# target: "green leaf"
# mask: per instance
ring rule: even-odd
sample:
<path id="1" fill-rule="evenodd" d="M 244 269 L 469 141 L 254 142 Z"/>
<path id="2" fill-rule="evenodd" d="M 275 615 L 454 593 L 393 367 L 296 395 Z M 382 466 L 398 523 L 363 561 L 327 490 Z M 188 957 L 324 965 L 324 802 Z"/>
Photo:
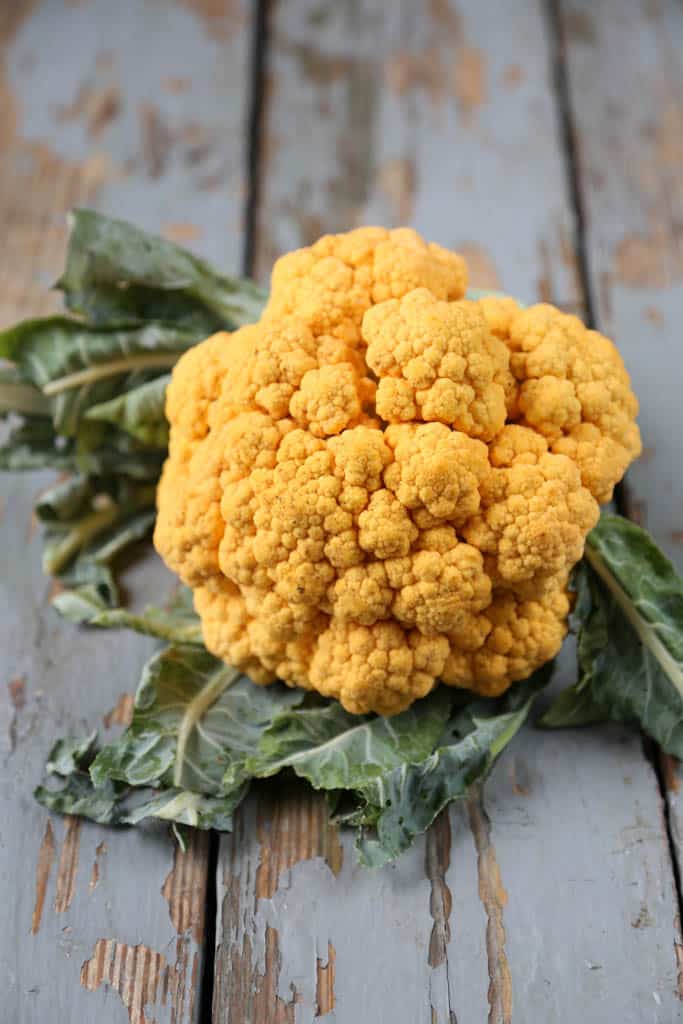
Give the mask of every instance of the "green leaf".
<path id="1" fill-rule="evenodd" d="M 88 737 L 66 737 L 57 741 L 50 752 L 46 765 L 46 774 L 56 774 L 65 777 L 82 768 L 92 760 L 95 745 L 97 738 L 97 732 L 93 731 Z"/>
<path id="2" fill-rule="evenodd" d="M 118 608 L 96 613 L 89 621 L 90 625 L 105 628 L 127 628 L 139 633 L 156 637 L 175 643 L 186 644 L 203 644 L 200 618 L 193 613 L 188 614 L 171 609 L 149 606 L 137 615 L 124 608 Z"/>
<path id="3" fill-rule="evenodd" d="M 119 820 L 123 824 L 136 824 L 145 818 L 152 817 L 204 830 L 213 829 L 223 832 L 232 831 L 232 818 L 234 811 L 246 794 L 248 787 L 247 783 L 226 795 L 214 796 L 177 789 L 169 789 L 137 805 L 131 810 L 124 813 Z"/>
<path id="4" fill-rule="evenodd" d="M 163 785 L 216 795 L 239 788 L 244 780 L 244 771 L 236 770 L 226 785 L 226 769 L 241 762 L 255 750 L 264 730 L 279 712 L 302 701 L 303 693 L 278 685 L 260 688 L 199 646 L 175 645 L 154 656 L 146 667 L 137 693 L 132 723 L 119 738 L 99 753 L 91 769 L 93 780 L 98 785 L 108 778 L 124 781 L 132 785 Z"/>
<path id="5" fill-rule="evenodd" d="M 410 764 L 421 761 L 430 754 L 444 729 L 452 705 L 453 691 L 439 686 L 431 695 L 415 703 L 406 711 L 390 719 L 377 716 L 358 717 L 347 713 L 336 700 L 317 708 L 288 710 L 277 716 L 263 734 L 257 753 L 246 760 L 245 773 L 259 777 L 271 776 L 287 767 L 319 789 L 355 789 L 405 763 Z"/>
<path id="6" fill-rule="evenodd" d="M 41 391 L 26 381 L 14 366 L 0 366 L 0 416 L 12 413 L 27 416 L 50 416 L 51 412 L 50 403 Z"/>
<path id="7" fill-rule="evenodd" d="M 416 836 L 426 831 L 439 813 L 449 802 L 464 797 L 472 785 L 485 779 L 497 757 L 523 724 L 539 691 L 548 682 L 552 666 L 544 666 L 525 682 L 516 684 L 506 695 L 496 700 L 474 700 L 456 713 L 434 753 L 417 765 L 403 764 L 360 788 L 365 806 L 350 819 L 355 824 L 376 824 L 376 837 L 366 837 L 362 830 L 358 844 L 361 860 L 366 866 L 377 867 L 394 859 L 411 846 Z"/>
<path id="8" fill-rule="evenodd" d="M 106 217 L 93 211 L 81 209 L 71 213 L 69 220 L 71 229 L 65 270 L 57 285 L 64 292 L 67 307 L 99 323 L 123 319 L 164 320 L 187 326 L 196 333 L 197 340 L 220 327 L 231 329 L 258 320 L 267 296 L 254 282 L 227 277 L 219 273 L 207 263 L 179 246 L 159 237 L 151 235 L 124 221 Z"/>
<path id="9" fill-rule="evenodd" d="M 141 448 L 126 434 L 122 435 L 113 428 L 108 434 L 107 444 L 94 451 L 81 451 L 76 441 L 58 436 L 50 419 L 36 418 L 24 422 L 12 429 L 4 442 L 0 444 L 0 470 L 15 471 L 51 468 L 56 471 L 72 471 L 88 475 L 126 477 L 153 482 L 158 481 L 165 456 L 164 452 Z"/>
<path id="10" fill-rule="evenodd" d="M 86 817 L 100 824 L 115 824 L 120 822 L 123 813 L 122 806 L 129 788 L 114 782 L 108 782 L 100 788 L 94 787 L 88 773 L 78 771 L 71 774 L 65 779 L 61 787 L 56 789 L 40 784 L 34 791 L 34 797 L 40 804 L 53 811 L 63 814 L 69 814 Z"/>
<path id="11" fill-rule="evenodd" d="M 683 758 L 683 580 L 646 532 L 622 517 L 605 514 L 588 538 L 585 559 L 574 576 L 578 597 L 573 619 L 578 626 L 578 681 L 563 692 L 543 717 L 540 724 L 551 728 L 611 720 L 638 727 L 672 755 Z"/>
<path id="12" fill-rule="evenodd" d="M 167 386 L 170 380 L 170 375 L 166 374 L 116 396 L 110 400 L 91 407 L 86 414 L 87 419 L 112 423 L 146 444 L 161 448 L 167 447 L 169 430 L 164 411 Z"/>
<path id="13" fill-rule="evenodd" d="M 76 770 L 64 779 L 59 789 L 40 785 L 33 792 L 38 802 L 52 811 L 84 817 L 103 825 L 135 825 L 150 817 L 182 825 L 205 829 L 231 830 L 233 812 L 244 796 L 248 787 L 244 785 L 231 794 L 215 797 L 171 788 L 159 794 L 146 787 L 136 791 L 125 784 L 107 779 L 96 787 L 87 773 Z"/>
<path id="14" fill-rule="evenodd" d="M 93 481 L 78 473 L 65 479 L 60 479 L 51 487 L 41 493 L 34 506 L 34 512 L 39 520 L 46 523 L 65 522 L 76 519 L 93 497 Z"/>
<path id="15" fill-rule="evenodd" d="M 74 437 L 78 435 L 81 419 L 90 407 L 99 405 L 149 381 L 149 375 L 167 374 L 182 353 L 200 339 L 196 333 L 173 325 L 154 322 L 130 325 L 96 326 L 62 316 L 25 321 L 0 333 L 0 355 L 15 362 L 22 377 L 33 384 L 48 399 L 55 430 L 63 436 Z"/>

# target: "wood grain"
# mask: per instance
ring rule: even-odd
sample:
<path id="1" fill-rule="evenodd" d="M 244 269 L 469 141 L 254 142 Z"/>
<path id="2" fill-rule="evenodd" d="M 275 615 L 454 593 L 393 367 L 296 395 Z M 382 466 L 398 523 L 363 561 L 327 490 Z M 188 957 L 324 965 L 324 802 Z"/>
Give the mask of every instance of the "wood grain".
<path id="1" fill-rule="evenodd" d="M 617 339 L 641 401 L 640 422 L 644 445 L 643 457 L 629 470 L 626 501 L 629 514 L 649 529 L 679 570 L 683 572 L 683 478 L 680 471 L 680 437 L 683 430 L 683 409 L 680 399 L 681 334 L 680 321 L 683 304 L 683 7 L 672 0 L 645 4 L 630 0 L 619 4 L 577 2 L 561 6 L 571 112 L 578 141 L 578 184 L 585 209 L 585 244 L 594 290 L 594 306 L 598 325 Z M 668 756 L 660 754 L 660 776 L 665 786 L 671 840 L 678 858 L 679 880 L 683 869 L 683 807 L 679 796 L 683 772 Z"/>
<path id="2" fill-rule="evenodd" d="M 565 1020 L 568 1013 L 588 1024 L 614 1020 L 667 1022 L 679 1015 L 678 965 L 681 954 L 672 873 L 657 779 L 636 738 L 607 731 L 542 735 L 527 729 L 495 772 L 485 796 L 452 810 L 394 867 L 369 875 L 357 866 L 350 835 L 340 833 L 341 869 L 335 874 L 324 858 L 322 799 L 302 794 L 278 807 L 278 827 L 264 832 L 263 798 L 256 796 L 244 807 L 236 834 L 221 844 L 214 1020 L 258 1020 L 312 1022 L 318 1018 L 320 965 L 334 948 L 334 1008 L 329 1017 L 341 1024 L 364 1020 L 423 1022 Z M 561 108 L 554 93 L 552 24 L 540 3 L 458 5 L 441 0 L 428 4 L 291 0 L 273 4 L 267 67 L 256 257 L 261 278 L 280 252 L 363 222 L 412 223 L 428 237 L 466 252 L 475 285 L 504 287 L 526 300 L 543 299 L 583 312 L 569 163 L 563 149 Z M 569 649 L 561 680 L 569 683 L 574 673 Z"/>
<path id="3" fill-rule="evenodd" d="M 30 798 L 51 744 L 59 734 L 88 732 L 98 724 L 106 737 L 125 722 L 141 666 L 154 644 L 133 635 L 91 634 L 61 622 L 48 605 L 49 584 L 40 571 L 40 532 L 30 520 L 33 501 L 50 476 L 1 477 L 2 569 L 0 576 L 0 743 L 4 766 L 0 787 L 0 877 L 4 880 L 0 967 L 3 996 L 2 1020 L 41 1024 L 46 1020 L 185 1024 L 198 1019 L 205 924 L 208 837 L 197 833 L 185 854 L 176 851 L 165 828 L 113 833 L 75 819 L 51 817 Z M 55 308 L 56 298 L 47 291 L 63 259 L 66 211 L 75 204 L 89 204 L 188 242 L 227 268 L 238 269 L 241 260 L 250 15 L 247 2 L 177 3 L 93 0 L 85 5 L 56 0 L 28 3 L 9 0 L 0 5 L 0 216 L 5 257 L 0 264 L 0 324 Z M 149 566 L 136 566 L 127 576 L 128 591 L 141 603 L 156 602 L 172 583 L 155 558 Z"/>

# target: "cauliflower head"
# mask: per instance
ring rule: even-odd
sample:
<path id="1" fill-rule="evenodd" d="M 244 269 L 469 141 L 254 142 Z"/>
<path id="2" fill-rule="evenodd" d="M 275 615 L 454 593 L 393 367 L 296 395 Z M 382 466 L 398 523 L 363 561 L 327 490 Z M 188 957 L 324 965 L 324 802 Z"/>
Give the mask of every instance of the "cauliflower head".
<path id="1" fill-rule="evenodd" d="M 498 694 L 557 654 L 566 631 L 568 578 L 604 502 L 640 448 L 635 399 L 621 357 L 608 339 L 546 303 L 524 309 L 510 298 L 465 299 L 467 269 L 461 256 L 424 241 L 409 229 L 364 228 L 330 237 L 281 258 L 273 269 L 271 298 L 259 323 L 212 337 L 184 354 L 175 368 L 166 401 L 171 443 L 159 490 L 155 545 L 166 562 L 192 588 L 207 648 L 265 685 L 275 678 L 337 698 L 351 713 L 396 713 L 430 691 L 437 680 L 488 695 Z"/>

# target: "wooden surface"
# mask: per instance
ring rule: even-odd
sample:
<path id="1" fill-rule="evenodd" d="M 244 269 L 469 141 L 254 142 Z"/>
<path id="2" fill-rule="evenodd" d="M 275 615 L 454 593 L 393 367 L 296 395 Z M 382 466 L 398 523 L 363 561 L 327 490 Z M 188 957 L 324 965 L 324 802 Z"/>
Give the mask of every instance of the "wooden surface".
<path id="1" fill-rule="evenodd" d="M 176 852 L 164 829 L 151 834 L 112 831 L 51 816 L 31 800 L 46 753 L 56 736 L 116 724 L 153 644 L 140 638 L 78 633 L 48 608 L 48 585 L 41 572 L 39 530 L 31 524 L 31 503 L 50 475 L 0 477 L 3 515 L 0 596 L 3 771 L 0 786 L 0 873 L 4 906 L 0 961 L 3 995 L 0 1019 L 25 1024 L 153 1023 L 199 1021 L 205 930 L 208 836 L 198 835 L 185 855 Z M 206 4 L 95 0 L 80 4 L 51 0 L 33 3 L 7 0 L 0 5 L 0 139 L 0 218 L 5 256 L 0 264 L 0 318 L 3 324 L 54 306 L 46 290 L 60 268 L 65 237 L 64 213 L 75 204 L 91 204 L 196 246 L 222 266 L 238 269 L 242 260 L 245 193 L 246 130 L 251 29 L 248 3 Z M 131 573 L 129 591 L 139 601 L 154 601 L 168 591 L 169 579 L 156 561 Z"/>
<path id="2" fill-rule="evenodd" d="M 0 265 L 0 321 L 49 309 L 44 289 L 60 265 L 64 211 L 85 202 L 166 233 L 232 270 L 250 250 L 262 279 L 279 252 L 363 222 L 412 223 L 428 237 L 466 252 L 475 282 L 588 313 L 620 343 L 642 401 L 646 456 L 630 476 L 630 506 L 681 565 L 678 372 L 682 300 L 683 10 L 678 0 L 521 1 L 515 4 L 354 0 L 277 0 L 261 6 L 268 34 L 254 40 L 257 5 L 237 0 L 44 0 L 30 4 L 7 0 L 0 7 L 0 220 L 6 257 Z M 644 753 L 641 741 L 616 728 L 544 735 L 527 730 L 500 762 L 483 794 L 452 810 L 396 866 L 372 874 L 357 867 L 351 837 L 328 824 L 323 801 L 302 787 L 265 786 L 246 803 L 233 834 L 220 840 L 216 878 L 208 870 L 219 840 L 202 836 L 181 856 L 162 830 L 115 832 L 50 816 L 29 797 L 54 736 L 119 720 L 150 644 L 143 640 L 76 632 L 51 614 L 29 507 L 43 479 L 0 477 L 3 515 L 0 638 L 6 695 L 1 706 L 4 768 L 0 785 L 0 871 L 6 923 L 0 936 L 0 969 L 8 1021 L 130 1022 L 209 1021 L 212 992 L 215 1024 L 310 1024 L 314 1021 L 425 1024 L 673 1021 L 683 1016 L 683 952 L 673 858 L 683 835 L 677 766 Z M 147 565 L 131 573 L 130 592 L 141 601 L 164 589 L 165 575 Z M 572 679 L 571 651 L 566 653 L 561 674 Z M 250 145 L 256 177 L 246 181 Z"/>

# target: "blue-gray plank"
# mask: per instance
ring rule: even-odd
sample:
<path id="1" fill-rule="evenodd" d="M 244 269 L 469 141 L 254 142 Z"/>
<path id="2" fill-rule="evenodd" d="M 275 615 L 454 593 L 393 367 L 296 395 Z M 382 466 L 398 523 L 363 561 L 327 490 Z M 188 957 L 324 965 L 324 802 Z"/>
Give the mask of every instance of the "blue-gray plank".
<path id="1" fill-rule="evenodd" d="M 453 811 L 397 865 L 369 876 L 355 862 L 351 836 L 329 830 L 322 800 L 296 793 L 273 809 L 271 795 L 248 802 L 236 834 L 223 840 L 218 871 L 223 913 L 217 931 L 215 1021 L 297 1022 L 374 1020 L 434 1024 L 488 1020 L 493 1024 L 515 1021 L 670 1022 L 680 1011 L 677 968 L 680 940 L 672 868 L 657 778 L 637 739 L 620 730 L 543 734 L 528 729 L 497 768 L 483 797 Z M 466 252 L 475 285 L 504 287 L 526 301 L 544 299 L 581 312 L 584 302 L 561 108 L 555 92 L 553 23 L 540 0 L 513 4 L 400 3 L 281 0 L 273 5 L 265 94 L 257 263 L 262 278 L 277 254 L 323 234 L 368 222 L 412 224 L 428 237 Z M 566 651 L 561 681 L 573 679 L 572 652 Z"/>
<path id="2" fill-rule="evenodd" d="M 198 834 L 185 855 L 177 853 L 165 829 L 155 833 L 116 832 L 47 814 L 30 797 L 52 741 L 60 734 L 112 729 L 124 719 L 143 663 L 153 646 L 142 638 L 80 631 L 61 621 L 49 606 L 49 583 L 41 573 L 39 530 L 30 518 L 33 501 L 49 475 L 0 478 L 2 537 L 0 588 L 1 735 L 3 770 L 0 785 L 0 869 L 4 926 L 0 935 L 1 1019 L 26 1024 L 57 1020 L 72 1024 L 168 1021 L 185 1024 L 198 1019 L 207 871 L 207 836 Z M 188 243 L 229 269 L 239 269 L 243 247 L 244 172 L 251 9 L 246 1 L 207 4 L 158 0 L 97 0 L 76 4 L 61 0 L 44 0 L 33 4 L 5 3 L 0 11 L 0 216 L 4 254 L 0 268 L 0 323 L 54 309 L 55 299 L 45 296 L 63 257 L 66 210 L 76 204 L 91 204 Z M 157 601 L 169 588 L 171 580 L 157 560 L 130 573 L 127 581 L 136 601 Z"/>

